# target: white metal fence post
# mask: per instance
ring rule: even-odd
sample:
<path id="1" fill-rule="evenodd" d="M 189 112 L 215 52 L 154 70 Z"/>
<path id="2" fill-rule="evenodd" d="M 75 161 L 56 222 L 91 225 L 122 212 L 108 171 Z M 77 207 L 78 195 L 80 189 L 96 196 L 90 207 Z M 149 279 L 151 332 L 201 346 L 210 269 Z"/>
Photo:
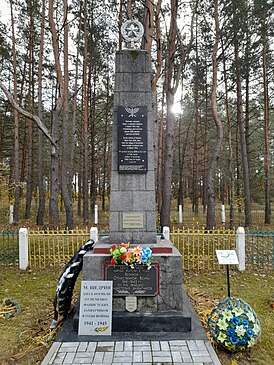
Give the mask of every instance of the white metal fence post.
<path id="1" fill-rule="evenodd" d="M 224 226 L 226 222 L 225 209 L 225 205 L 222 204 L 221 207 L 221 222 Z"/>
<path id="2" fill-rule="evenodd" d="M 28 229 L 26 228 L 20 228 L 19 231 L 19 269 L 22 270 L 26 270 L 28 266 Z"/>
<path id="3" fill-rule="evenodd" d="M 9 224 L 13 224 L 14 220 L 14 206 L 12 205 L 10 205 L 10 209 L 9 220 Z"/>
<path id="4" fill-rule="evenodd" d="M 94 224 L 98 224 L 98 205 L 95 205 L 94 208 Z"/>
<path id="5" fill-rule="evenodd" d="M 179 223 L 182 224 L 182 205 L 179 205 Z"/>
<path id="6" fill-rule="evenodd" d="M 163 229 L 163 235 L 166 240 L 170 240 L 170 228 L 168 226 L 164 226 Z"/>
<path id="7" fill-rule="evenodd" d="M 244 271 L 245 269 L 245 232 L 244 227 L 238 227 L 237 231 L 236 232 L 236 248 L 239 264 L 237 267 L 239 271 Z"/>
<path id="8" fill-rule="evenodd" d="M 99 241 L 98 240 L 98 228 L 96 227 L 91 227 L 90 230 L 90 239 L 94 241 L 95 242 Z"/>

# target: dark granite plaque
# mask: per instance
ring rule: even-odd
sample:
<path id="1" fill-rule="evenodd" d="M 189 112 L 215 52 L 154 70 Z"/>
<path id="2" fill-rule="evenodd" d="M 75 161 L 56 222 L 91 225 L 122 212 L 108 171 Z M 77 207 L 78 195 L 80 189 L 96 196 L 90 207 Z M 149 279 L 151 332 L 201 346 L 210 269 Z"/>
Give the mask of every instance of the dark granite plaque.
<path id="1" fill-rule="evenodd" d="M 118 115 L 118 172 L 133 173 L 142 173 L 147 172 L 147 162 L 148 158 L 147 143 L 147 106 L 127 107 L 118 106 L 117 117 Z"/>
<path id="2" fill-rule="evenodd" d="M 157 296 L 159 289 L 158 287 L 159 279 L 158 265 L 152 265 L 150 269 L 146 268 L 148 266 L 136 265 L 133 269 L 126 265 L 107 265 L 105 268 L 105 280 L 109 281 L 113 281 L 113 296 L 126 296 L 130 295 L 141 296 Z"/>

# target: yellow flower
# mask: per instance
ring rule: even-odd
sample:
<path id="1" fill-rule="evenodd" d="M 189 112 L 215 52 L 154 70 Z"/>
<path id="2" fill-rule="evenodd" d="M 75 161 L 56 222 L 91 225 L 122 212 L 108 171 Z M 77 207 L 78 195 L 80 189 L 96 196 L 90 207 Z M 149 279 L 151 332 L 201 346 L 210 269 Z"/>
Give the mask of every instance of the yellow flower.
<path id="1" fill-rule="evenodd" d="M 250 338 L 248 341 L 248 346 L 246 347 L 252 347 L 255 343 L 256 342 L 254 338 Z"/>
<path id="2" fill-rule="evenodd" d="M 236 317 L 242 315 L 240 314 L 244 313 L 244 310 L 240 308 L 236 308 L 238 307 L 234 308 L 232 311 L 235 315 Z"/>
<path id="3" fill-rule="evenodd" d="M 227 335 L 225 333 L 221 332 L 220 332 L 217 339 L 221 342 L 223 343 L 227 338 Z"/>
<path id="4" fill-rule="evenodd" d="M 229 320 L 233 318 L 233 315 L 231 311 L 226 309 L 226 311 L 225 309 L 222 313 L 223 317 L 225 320 Z"/>
<path id="5" fill-rule="evenodd" d="M 220 330 L 226 330 L 228 326 L 228 324 L 225 319 L 221 318 L 223 319 L 219 319 L 217 323 L 218 326 Z"/>
<path id="6" fill-rule="evenodd" d="M 253 313 L 250 311 L 246 313 L 247 316 L 249 321 L 254 322 L 255 322 L 255 319 Z"/>
<path id="7" fill-rule="evenodd" d="M 260 329 L 259 325 L 256 323 L 255 323 L 253 327 L 254 334 L 257 335 L 259 333 Z"/>

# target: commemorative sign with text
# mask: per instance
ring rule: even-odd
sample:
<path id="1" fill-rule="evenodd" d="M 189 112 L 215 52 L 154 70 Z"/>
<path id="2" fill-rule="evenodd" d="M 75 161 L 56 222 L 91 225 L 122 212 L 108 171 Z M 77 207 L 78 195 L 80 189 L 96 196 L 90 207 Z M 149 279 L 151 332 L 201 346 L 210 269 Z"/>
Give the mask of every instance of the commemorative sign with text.
<path id="1" fill-rule="evenodd" d="M 80 302 L 79 323 L 78 335 L 111 335 L 112 319 L 112 282 L 102 281 L 82 281 Z"/>
<path id="2" fill-rule="evenodd" d="M 118 106 L 117 116 L 118 114 L 118 172 L 125 173 L 143 173 L 147 172 L 148 166 L 147 125 L 147 106 L 128 107 Z"/>
<path id="3" fill-rule="evenodd" d="M 105 264 L 105 279 L 113 282 L 113 296 L 126 296 L 130 295 L 139 296 L 156 296 L 159 292 L 159 265 L 156 263 L 149 268 L 145 265 L 136 265 L 132 268 L 126 265 L 114 265 Z"/>

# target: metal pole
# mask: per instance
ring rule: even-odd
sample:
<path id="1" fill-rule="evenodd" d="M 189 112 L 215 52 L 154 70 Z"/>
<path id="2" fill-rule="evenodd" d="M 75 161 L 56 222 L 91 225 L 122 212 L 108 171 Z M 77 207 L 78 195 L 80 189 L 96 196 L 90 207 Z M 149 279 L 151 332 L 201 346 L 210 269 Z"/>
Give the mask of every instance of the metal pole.
<path id="1" fill-rule="evenodd" d="M 229 265 L 225 265 L 227 266 L 227 283 L 228 293 L 228 297 L 230 297 L 230 286 L 229 271 Z"/>

